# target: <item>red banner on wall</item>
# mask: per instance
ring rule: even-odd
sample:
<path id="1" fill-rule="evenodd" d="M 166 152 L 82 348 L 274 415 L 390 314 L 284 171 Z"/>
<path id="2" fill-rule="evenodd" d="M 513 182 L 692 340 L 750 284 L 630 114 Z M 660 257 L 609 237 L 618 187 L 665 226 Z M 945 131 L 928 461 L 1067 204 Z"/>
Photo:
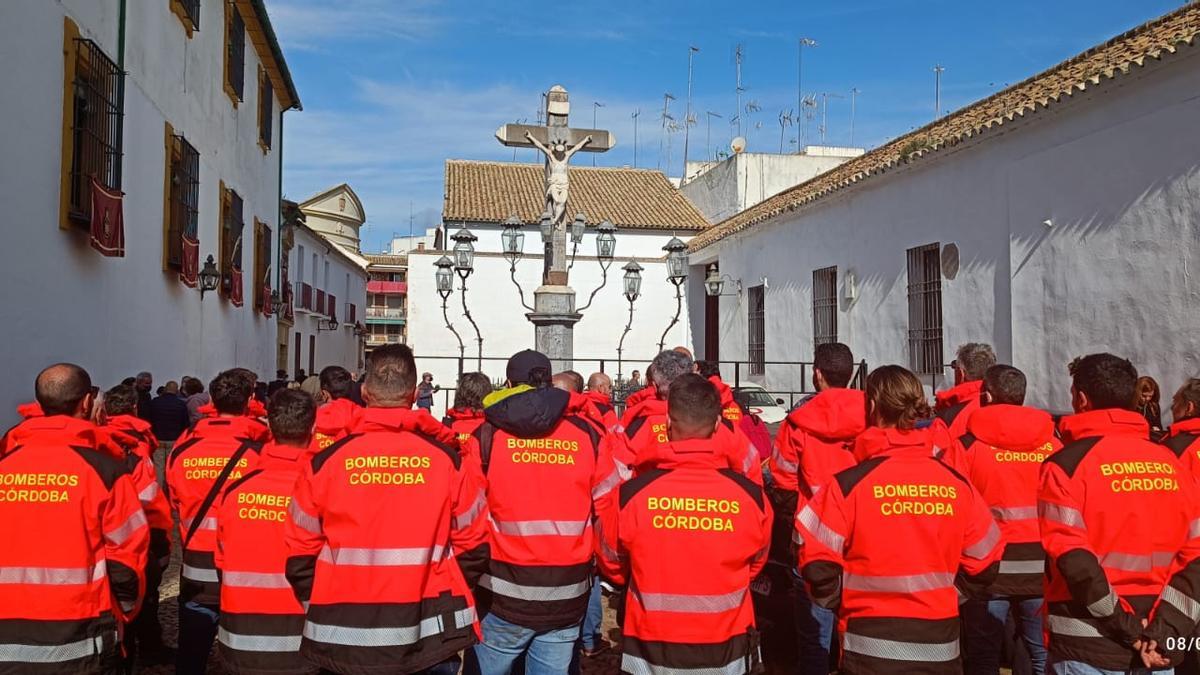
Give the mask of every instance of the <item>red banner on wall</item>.
<path id="1" fill-rule="evenodd" d="M 242 271 L 235 267 L 231 272 L 231 284 L 229 298 L 232 304 L 241 308 L 244 302 L 243 279 Z"/>
<path id="2" fill-rule="evenodd" d="M 103 255 L 111 257 L 123 257 L 125 244 L 123 226 L 122 203 L 123 193 L 110 191 L 96 181 L 94 176 L 91 180 L 91 207 L 90 240 L 91 246 Z"/>
<path id="3" fill-rule="evenodd" d="M 180 279 L 182 283 L 191 288 L 196 288 L 198 282 L 199 264 L 199 240 L 192 238 L 186 235 L 182 235 L 182 252 L 180 272 Z"/>

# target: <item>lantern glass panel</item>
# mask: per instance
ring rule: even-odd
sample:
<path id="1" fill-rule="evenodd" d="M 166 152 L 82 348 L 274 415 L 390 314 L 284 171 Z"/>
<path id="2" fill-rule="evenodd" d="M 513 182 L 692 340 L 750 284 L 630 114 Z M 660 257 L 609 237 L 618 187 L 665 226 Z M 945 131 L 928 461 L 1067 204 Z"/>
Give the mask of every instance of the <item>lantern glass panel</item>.
<path id="1" fill-rule="evenodd" d="M 600 233 L 597 238 L 597 256 L 604 260 L 612 259 L 615 253 L 615 245 L 616 241 L 615 236 L 610 232 L 606 231 Z"/>
<path id="2" fill-rule="evenodd" d="M 639 272 L 635 271 L 628 271 L 624 276 L 625 295 L 635 297 L 640 294 L 641 276 Z"/>
<path id="3" fill-rule="evenodd" d="M 583 214 L 577 214 L 571 226 L 571 236 L 572 242 L 578 244 L 583 240 L 586 229 L 586 220 Z"/>
<path id="4" fill-rule="evenodd" d="M 671 252 L 667 258 L 669 277 L 676 280 L 686 277 L 686 268 L 687 258 L 681 253 Z"/>
<path id="5" fill-rule="evenodd" d="M 450 269 L 446 267 L 439 267 L 436 274 L 437 291 L 445 293 L 452 292 L 453 288 L 453 277 Z"/>
<path id="6" fill-rule="evenodd" d="M 539 225 L 543 242 L 548 243 L 552 241 L 554 228 L 551 220 L 547 215 L 540 220 Z"/>
<path id="7" fill-rule="evenodd" d="M 523 247 L 524 233 L 515 228 L 505 228 L 502 234 L 502 240 L 505 254 L 521 254 Z"/>

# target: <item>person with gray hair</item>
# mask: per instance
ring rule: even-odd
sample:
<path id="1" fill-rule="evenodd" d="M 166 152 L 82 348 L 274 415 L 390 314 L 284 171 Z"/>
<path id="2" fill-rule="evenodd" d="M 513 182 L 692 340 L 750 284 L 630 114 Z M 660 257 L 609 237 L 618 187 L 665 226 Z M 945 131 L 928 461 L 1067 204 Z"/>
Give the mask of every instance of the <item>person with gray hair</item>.
<path id="1" fill-rule="evenodd" d="M 674 453 L 667 435 L 667 405 L 671 384 L 680 377 L 694 372 L 694 362 L 691 356 L 679 350 L 669 350 L 658 353 L 651 365 L 651 383 L 656 396 L 639 401 L 627 410 L 623 423 L 624 443 L 617 443 L 620 450 L 614 453 L 616 460 L 630 472 L 639 473 L 673 461 Z M 745 475 L 760 485 L 762 484 L 762 470 L 758 452 L 746 436 L 728 420 L 721 418 L 713 438 L 719 445 L 731 468 Z"/>
<path id="2" fill-rule="evenodd" d="M 991 345 L 984 343 L 965 343 L 958 348 L 955 359 L 951 364 L 955 378 L 955 386 L 935 395 L 936 400 L 935 411 L 938 418 L 944 426 L 949 439 L 957 439 L 965 432 L 970 415 L 979 408 L 983 387 L 983 379 L 987 371 L 997 363 L 996 355 Z"/>

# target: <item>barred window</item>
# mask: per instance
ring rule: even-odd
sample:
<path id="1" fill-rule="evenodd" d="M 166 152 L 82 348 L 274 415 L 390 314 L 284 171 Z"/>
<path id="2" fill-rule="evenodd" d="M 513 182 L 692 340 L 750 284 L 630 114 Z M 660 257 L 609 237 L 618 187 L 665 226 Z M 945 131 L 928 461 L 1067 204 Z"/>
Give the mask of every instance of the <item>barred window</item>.
<path id="1" fill-rule="evenodd" d="M 95 42 L 81 38 L 74 38 L 74 76 L 69 94 L 73 97 L 70 116 L 71 157 L 68 172 L 68 216 L 79 225 L 86 224 L 90 216 L 91 179 L 113 192 L 121 189 L 123 118 L 122 102 L 123 75 L 115 63 L 107 57 Z"/>
<path id="2" fill-rule="evenodd" d="M 262 312 L 265 308 L 270 307 L 270 284 L 272 247 L 271 236 L 271 229 L 267 224 L 255 219 L 255 252 L 254 279 L 252 283 L 255 311 Z"/>
<path id="3" fill-rule="evenodd" d="M 813 331 L 813 340 L 814 348 L 819 345 L 837 342 L 838 337 L 837 314 L 837 266 L 813 270 L 812 299 Z"/>
<path id="4" fill-rule="evenodd" d="M 226 2 L 226 47 L 225 80 L 226 90 L 235 104 L 244 100 L 245 59 L 245 23 L 233 2 Z"/>
<path id="5" fill-rule="evenodd" d="M 172 10 L 180 19 L 188 30 L 188 36 L 191 37 L 191 32 L 200 28 L 200 0 L 170 0 Z"/>
<path id="6" fill-rule="evenodd" d="M 907 250 L 909 321 L 908 337 L 910 361 L 913 371 L 919 374 L 940 374 L 943 368 L 942 316 L 940 244 L 934 243 Z"/>
<path id="7" fill-rule="evenodd" d="M 233 189 L 224 189 L 220 245 L 220 269 L 222 277 L 222 287 L 225 295 L 236 302 L 240 302 L 241 289 L 234 286 L 241 285 L 242 257 L 242 241 L 244 225 L 243 216 L 243 200 Z"/>
<path id="8" fill-rule="evenodd" d="M 260 69 L 258 94 L 259 98 L 259 140 L 264 150 L 271 148 L 273 115 L 273 87 L 267 69 Z"/>
<path id="9" fill-rule="evenodd" d="M 748 326 L 749 330 L 748 339 L 748 351 L 750 374 L 755 375 L 761 375 L 765 373 L 765 288 L 762 284 L 748 288 Z"/>
<path id="10" fill-rule="evenodd" d="M 169 172 L 170 182 L 168 200 L 168 219 L 165 243 L 166 247 L 166 263 L 169 268 L 180 269 L 183 263 L 183 240 L 184 236 L 196 240 L 198 233 L 199 155 L 197 150 L 187 142 L 183 135 L 172 135 L 170 142 L 170 159 Z"/>

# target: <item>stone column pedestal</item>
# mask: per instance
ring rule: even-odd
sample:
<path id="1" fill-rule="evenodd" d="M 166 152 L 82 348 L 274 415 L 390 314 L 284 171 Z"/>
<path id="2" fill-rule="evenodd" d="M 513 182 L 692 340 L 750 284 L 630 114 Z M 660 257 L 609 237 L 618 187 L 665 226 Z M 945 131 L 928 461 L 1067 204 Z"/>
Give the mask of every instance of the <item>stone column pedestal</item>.
<path id="1" fill-rule="evenodd" d="M 575 311 L 575 292 L 571 287 L 563 285 L 543 285 L 534 292 L 535 302 L 535 311 L 525 315 L 535 325 L 535 348 L 547 356 L 551 361 L 554 372 L 573 369 L 573 327 L 583 316 Z"/>

